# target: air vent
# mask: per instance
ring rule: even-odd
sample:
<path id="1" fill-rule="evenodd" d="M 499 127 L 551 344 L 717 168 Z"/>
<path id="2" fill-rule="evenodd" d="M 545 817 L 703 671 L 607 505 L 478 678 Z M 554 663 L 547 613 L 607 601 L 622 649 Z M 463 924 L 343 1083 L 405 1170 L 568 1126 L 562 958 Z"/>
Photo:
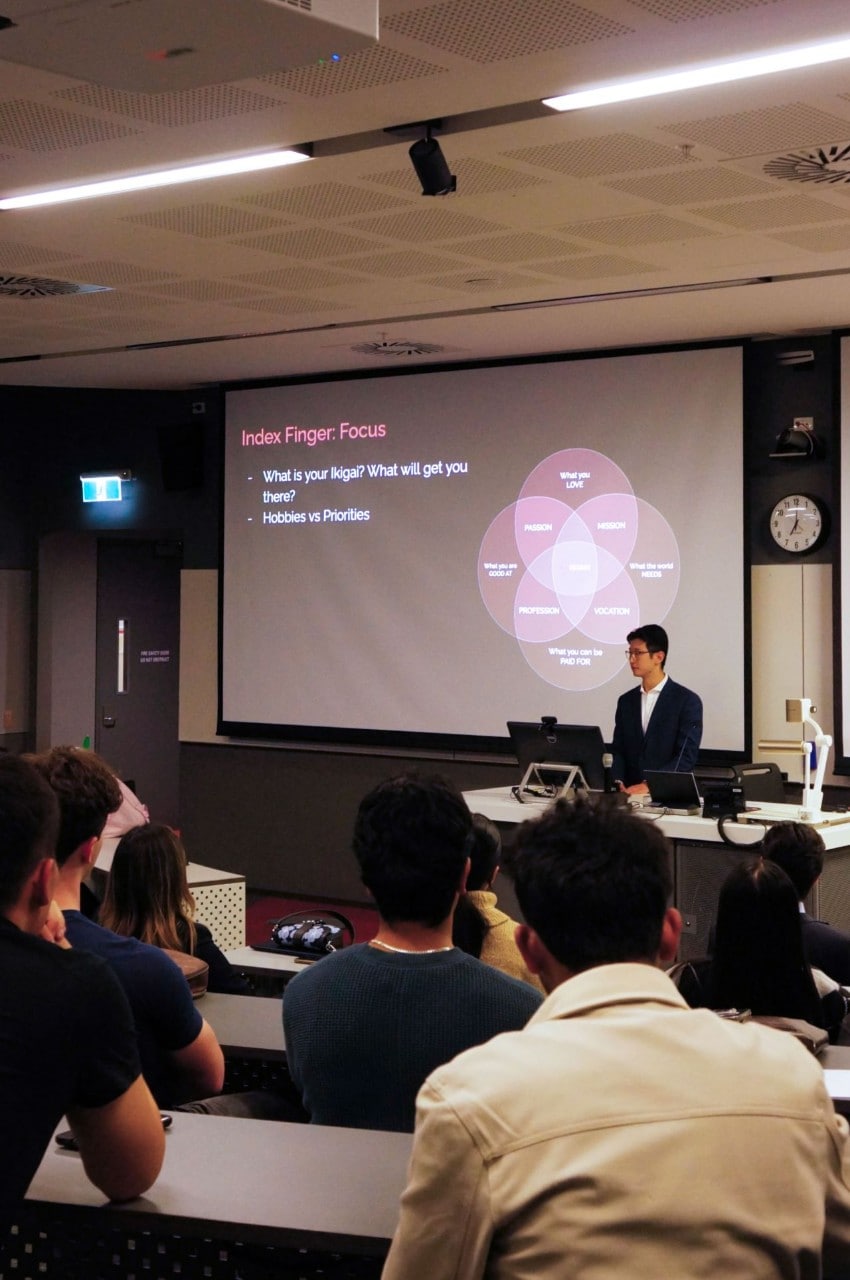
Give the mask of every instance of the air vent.
<path id="1" fill-rule="evenodd" d="M 366 355 L 375 355 L 385 357 L 406 357 L 436 354 L 446 350 L 442 345 L 414 341 L 396 340 L 391 341 L 383 340 L 356 344 L 349 349 L 354 352 Z"/>
<path id="2" fill-rule="evenodd" d="M 110 291 L 106 286 L 91 285 L 34 276 L 26 276 L 7 274 L 0 270 L 0 296 L 9 296 L 27 299 Z"/>
<path id="3" fill-rule="evenodd" d="M 812 151 L 787 154 L 773 159 L 764 165 L 764 172 L 772 177 L 798 183 L 843 184 L 850 182 L 850 142 L 817 148 Z"/>

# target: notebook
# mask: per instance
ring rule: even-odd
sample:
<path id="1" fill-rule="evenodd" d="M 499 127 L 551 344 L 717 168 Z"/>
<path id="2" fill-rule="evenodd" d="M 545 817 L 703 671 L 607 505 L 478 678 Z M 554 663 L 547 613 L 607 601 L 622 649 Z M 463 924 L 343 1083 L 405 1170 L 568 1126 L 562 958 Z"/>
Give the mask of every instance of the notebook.
<path id="1" fill-rule="evenodd" d="M 701 799 L 693 773 L 646 770 L 645 780 L 649 788 L 652 804 L 665 808 L 671 813 L 686 814 L 699 814 L 701 807 Z"/>

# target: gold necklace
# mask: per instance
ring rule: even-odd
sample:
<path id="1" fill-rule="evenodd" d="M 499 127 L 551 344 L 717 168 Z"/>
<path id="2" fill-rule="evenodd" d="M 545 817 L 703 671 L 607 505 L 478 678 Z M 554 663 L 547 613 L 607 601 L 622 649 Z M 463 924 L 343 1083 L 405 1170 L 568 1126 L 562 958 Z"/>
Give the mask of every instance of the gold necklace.
<path id="1" fill-rule="evenodd" d="M 431 948 L 420 949 L 416 948 L 403 948 L 395 946 L 376 938 L 372 940 L 370 945 L 382 948 L 394 953 L 405 954 L 431 954 L 450 951 L 454 949 L 454 945 Z"/>

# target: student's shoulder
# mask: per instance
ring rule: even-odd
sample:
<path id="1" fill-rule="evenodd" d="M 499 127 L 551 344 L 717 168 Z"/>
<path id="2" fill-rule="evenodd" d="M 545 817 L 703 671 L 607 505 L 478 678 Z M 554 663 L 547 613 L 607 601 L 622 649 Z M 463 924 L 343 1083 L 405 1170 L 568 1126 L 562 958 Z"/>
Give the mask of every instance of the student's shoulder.
<path id="1" fill-rule="evenodd" d="M 343 948 L 315 959 L 305 958 L 304 967 L 287 983 L 286 990 L 287 995 L 293 988 L 297 991 L 302 991 L 335 981 L 344 973 L 353 969 L 360 969 L 368 966 L 373 950 L 364 943 Z"/>
<path id="2" fill-rule="evenodd" d="M 668 677 L 668 687 L 672 696 L 676 698 L 681 702 L 702 705 L 702 700 L 698 694 L 686 686 Z"/>
<path id="3" fill-rule="evenodd" d="M 117 976 L 110 965 L 97 954 L 81 949 L 60 947 L 39 937 L 21 933 L 15 938 L 4 937 L 0 943 L 0 964 L 5 980 L 14 993 L 10 1003 L 30 1000 L 33 1006 L 45 1011 L 61 1012 L 63 1023 L 72 1022 L 77 1028 L 77 1034 L 88 1034 L 95 1022 L 111 1022 L 121 1014 L 126 1005 L 126 998 Z"/>
<path id="4" fill-rule="evenodd" d="M 488 994 L 496 998 L 509 1000 L 532 1011 L 542 1003 L 542 995 L 529 984 L 465 953 L 459 953 L 462 957 L 460 963 L 466 971 L 472 983 L 483 993 Z"/>
<path id="5" fill-rule="evenodd" d="M 92 952 L 123 972 L 131 972 L 150 977 L 157 977 L 165 981 L 174 980 L 176 975 L 183 981 L 181 970 L 162 949 L 132 937 L 121 935 L 74 912 L 66 913 L 67 935 L 72 947 Z"/>

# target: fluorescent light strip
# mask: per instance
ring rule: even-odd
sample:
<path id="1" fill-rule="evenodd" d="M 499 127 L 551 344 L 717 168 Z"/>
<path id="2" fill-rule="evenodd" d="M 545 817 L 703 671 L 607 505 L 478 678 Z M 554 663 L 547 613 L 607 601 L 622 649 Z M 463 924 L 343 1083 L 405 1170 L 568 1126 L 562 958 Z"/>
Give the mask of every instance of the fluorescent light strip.
<path id="1" fill-rule="evenodd" d="M 567 111 L 628 101 L 690 89 L 727 83 L 778 72 L 822 65 L 850 58 L 850 37 L 834 41 L 712 65 L 687 71 L 679 71 L 543 99 L 543 104 L 558 111 Z"/>
<path id="2" fill-rule="evenodd" d="M 24 209 L 174 185 L 239 174 L 273 169 L 307 160 L 310 155 L 294 150 L 279 150 L 273 152 L 250 155 L 203 163 L 162 171 L 144 173 L 57 189 L 0 199 L 0 210 Z"/>
<path id="3" fill-rule="evenodd" d="M 774 283 L 772 277 L 758 277 L 723 280 L 714 282 L 704 282 L 613 292 L 579 295 L 533 301 L 493 305 L 490 309 L 499 312 L 506 312 L 611 301 L 623 301 L 637 298 L 654 297 L 741 287 L 760 284 Z"/>

